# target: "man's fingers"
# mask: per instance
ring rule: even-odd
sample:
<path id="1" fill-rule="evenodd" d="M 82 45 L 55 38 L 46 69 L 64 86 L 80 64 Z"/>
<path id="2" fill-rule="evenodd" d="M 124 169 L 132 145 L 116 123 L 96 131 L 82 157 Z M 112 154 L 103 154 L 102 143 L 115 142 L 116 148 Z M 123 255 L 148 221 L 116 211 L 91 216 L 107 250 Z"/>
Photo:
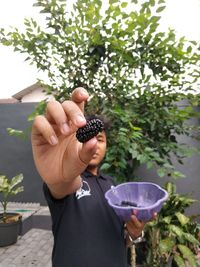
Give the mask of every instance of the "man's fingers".
<path id="1" fill-rule="evenodd" d="M 67 134 L 70 132 L 70 128 L 69 128 L 67 115 L 63 109 L 62 105 L 57 101 L 52 101 L 48 102 L 46 110 L 46 115 L 45 115 L 47 119 L 50 123 L 56 124 L 60 130 L 62 134 Z"/>
<path id="2" fill-rule="evenodd" d="M 79 87 L 75 89 L 72 93 L 71 100 L 77 104 L 83 113 L 84 113 L 84 106 L 86 101 L 88 100 L 89 96 L 88 92 L 83 88 L 81 87 Z"/>
<path id="3" fill-rule="evenodd" d="M 33 124 L 32 137 L 33 141 L 35 135 L 42 135 L 45 140 L 50 144 L 52 145 L 56 145 L 58 142 L 58 141 L 57 137 L 53 128 L 45 117 L 41 115 L 40 115 L 36 117 Z"/>
<path id="4" fill-rule="evenodd" d="M 142 230 L 143 231 L 145 224 L 145 223 L 138 220 L 135 215 L 132 215 L 131 218 L 131 220 L 126 223 L 126 227 L 129 233 L 129 234 L 132 238 L 136 238 L 141 235 Z"/>
<path id="5" fill-rule="evenodd" d="M 91 161 L 92 157 L 95 153 L 97 148 L 97 140 L 95 137 L 93 138 L 88 141 L 89 142 L 83 143 L 82 148 L 79 153 L 79 157 L 82 162 L 86 165 Z"/>
<path id="6" fill-rule="evenodd" d="M 46 111 L 46 115 L 45 116 L 49 122 L 49 123 L 54 124 L 56 125 L 62 134 L 67 135 L 71 134 L 73 132 L 78 128 L 84 126 L 86 123 L 85 117 L 80 109 L 77 104 L 72 101 L 65 101 L 61 104 L 57 101 L 50 101 L 47 105 Z"/>
<path id="7" fill-rule="evenodd" d="M 86 124 L 86 120 L 83 114 L 84 108 L 84 104 L 87 100 L 89 96 L 87 92 L 84 88 L 77 88 L 73 91 L 71 100 L 65 101 L 62 104 L 57 101 L 50 101 L 47 105 L 46 112 L 45 116 L 37 116 L 34 121 L 33 126 L 33 135 L 40 135 L 44 137 L 44 139 L 52 145 L 58 144 L 58 139 L 54 130 L 55 129 L 59 129 L 60 132 L 65 135 L 69 135 L 75 131 L 79 128 L 84 126 Z M 87 145 L 83 145 L 83 151 L 88 149 L 92 156 L 92 144 L 90 148 L 89 144 Z M 82 160 L 87 162 L 87 157 L 82 156 Z"/>
<path id="8" fill-rule="evenodd" d="M 133 225 L 137 228 L 143 228 L 145 224 L 144 222 L 139 221 L 135 215 L 132 215 L 131 217 L 131 221 L 127 222 Z"/>
<path id="9" fill-rule="evenodd" d="M 82 127 L 86 124 L 86 120 L 82 112 L 78 106 L 72 101 L 64 101 L 62 104 L 62 106 L 67 116 L 69 121 L 70 121 L 78 128 Z"/>
<path id="10" fill-rule="evenodd" d="M 56 125 L 62 134 L 67 135 L 71 134 L 73 132 L 78 128 L 82 127 L 87 123 L 83 114 L 84 108 L 84 104 L 87 100 L 89 96 L 86 90 L 85 89 L 80 87 L 75 89 L 72 94 L 71 100 L 64 101 L 62 104 L 55 100 L 48 102 L 45 116 L 51 125 Z"/>

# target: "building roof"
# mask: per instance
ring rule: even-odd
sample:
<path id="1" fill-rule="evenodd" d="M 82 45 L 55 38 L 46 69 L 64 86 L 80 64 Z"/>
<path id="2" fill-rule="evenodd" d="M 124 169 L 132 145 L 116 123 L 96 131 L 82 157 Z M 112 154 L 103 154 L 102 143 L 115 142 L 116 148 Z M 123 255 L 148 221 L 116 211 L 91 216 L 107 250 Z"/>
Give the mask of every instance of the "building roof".
<path id="1" fill-rule="evenodd" d="M 19 101 L 15 98 L 8 98 L 6 99 L 0 99 L 0 104 L 14 103 L 18 103 Z"/>
<path id="2" fill-rule="evenodd" d="M 30 93 L 38 88 L 41 88 L 42 87 L 38 82 L 20 91 L 12 96 L 14 98 L 18 100 L 19 101 L 26 95 Z"/>

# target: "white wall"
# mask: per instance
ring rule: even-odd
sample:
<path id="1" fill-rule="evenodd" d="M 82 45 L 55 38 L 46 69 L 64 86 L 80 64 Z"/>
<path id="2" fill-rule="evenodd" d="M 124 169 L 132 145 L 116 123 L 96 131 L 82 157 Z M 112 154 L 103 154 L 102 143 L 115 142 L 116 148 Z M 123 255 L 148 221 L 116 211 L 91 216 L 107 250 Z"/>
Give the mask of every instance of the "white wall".
<path id="1" fill-rule="evenodd" d="M 24 96 L 21 100 L 21 102 L 39 102 L 45 99 L 53 99 L 53 97 L 52 96 L 48 96 L 44 93 L 42 88 L 39 88 L 35 89 L 29 93 Z"/>

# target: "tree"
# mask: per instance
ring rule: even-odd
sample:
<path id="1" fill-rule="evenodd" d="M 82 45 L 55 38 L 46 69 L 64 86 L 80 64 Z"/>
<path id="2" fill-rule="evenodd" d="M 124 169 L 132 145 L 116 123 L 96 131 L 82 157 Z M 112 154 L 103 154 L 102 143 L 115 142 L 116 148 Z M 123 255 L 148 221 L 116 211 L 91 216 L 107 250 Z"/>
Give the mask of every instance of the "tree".
<path id="1" fill-rule="evenodd" d="M 84 86 L 92 96 L 86 108 L 87 113 L 101 113 L 106 115 L 112 123 L 108 138 L 110 148 L 102 168 L 122 181 L 134 179 L 136 165 L 146 163 L 148 168 L 156 167 L 159 176 L 169 175 L 175 178 L 183 175 L 175 169 L 171 156 L 174 154 L 179 163 L 183 163 L 183 158 L 188 154 L 188 149 L 184 144 L 180 145 L 177 138 L 181 135 L 191 136 L 195 134 L 193 125 L 185 123 L 193 116 L 197 116 L 194 106 L 198 104 L 199 98 L 198 92 L 200 72 L 199 65 L 200 54 L 199 44 L 194 41 L 188 41 L 183 37 L 178 39 L 173 29 L 163 32 L 159 31 L 160 14 L 165 9 L 165 0 L 149 0 L 139 4 L 137 0 L 127 1 L 109 0 L 106 6 L 102 6 L 103 1 L 95 0 L 77 0 L 70 9 L 69 1 L 61 0 L 36 0 L 34 6 L 39 8 L 41 13 L 45 16 L 46 26 L 43 30 L 33 18 L 25 19 L 24 23 L 26 27 L 24 33 L 15 28 L 10 31 L 2 28 L 0 32 L 1 43 L 8 46 L 12 46 L 14 50 L 24 54 L 29 62 L 36 65 L 39 71 L 47 75 L 41 82 L 44 86 L 47 94 L 53 94 L 57 100 L 62 101 L 69 97 L 73 89 L 78 86 Z M 187 104 L 183 106 L 178 105 L 183 100 L 187 100 Z"/>

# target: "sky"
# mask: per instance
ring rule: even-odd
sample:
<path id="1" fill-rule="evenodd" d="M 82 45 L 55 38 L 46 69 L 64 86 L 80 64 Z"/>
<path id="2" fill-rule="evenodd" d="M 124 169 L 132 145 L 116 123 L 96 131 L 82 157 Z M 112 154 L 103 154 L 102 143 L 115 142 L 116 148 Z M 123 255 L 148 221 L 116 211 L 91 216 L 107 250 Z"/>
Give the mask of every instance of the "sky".
<path id="1" fill-rule="evenodd" d="M 10 98 L 16 93 L 32 85 L 37 81 L 38 75 L 36 68 L 24 61 L 25 57 L 24 55 L 14 52 L 12 48 L 0 45 L 0 99 L 5 98 Z M 165 30 L 169 27 L 174 28 L 177 34 L 181 36 L 185 35 L 187 39 L 200 41 L 200 0 L 166 0 L 167 5 L 162 17 L 162 29 Z M 23 21 L 25 17 L 33 17 L 42 23 L 42 19 L 38 12 L 37 8 L 33 7 L 34 0 L 0 0 L 0 28 L 3 27 L 7 29 L 11 26 L 17 27 L 19 29 L 23 30 Z"/>

